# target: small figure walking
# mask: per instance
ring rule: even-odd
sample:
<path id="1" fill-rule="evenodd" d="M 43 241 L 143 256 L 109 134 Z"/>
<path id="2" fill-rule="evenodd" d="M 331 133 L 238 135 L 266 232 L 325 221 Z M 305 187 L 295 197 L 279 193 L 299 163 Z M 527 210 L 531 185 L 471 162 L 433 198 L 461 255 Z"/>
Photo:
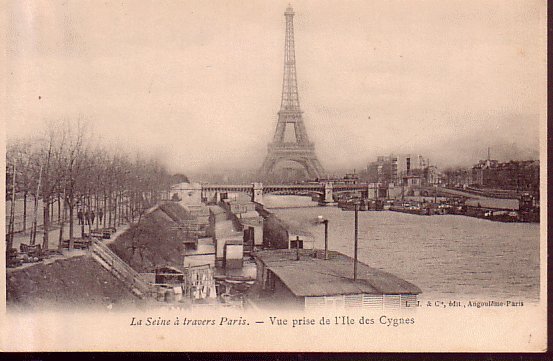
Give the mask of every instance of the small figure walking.
<path id="1" fill-rule="evenodd" d="M 101 207 L 98 212 L 98 214 L 99 224 L 101 221 L 103 225 L 103 214 L 104 216 L 103 211 Z"/>
<path id="2" fill-rule="evenodd" d="M 79 209 L 77 214 L 78 220 L 78 224 L 81 225 L 83 224 L 83 213 L 81 209 Z"/>
<path id="3" fill-rule="evenodd" d="M 92 210 L 90 213 L 90 220 L 92 225 L 94 225 L 95 216 L 95 212 Z"/>
<path id="4" fill-rule="evenodd" d="M 84 214 L 84 217 L 86 221 L 87 226 L 88 225 L 90 225 L 90 215 L 88 210 L 86 210 Z"/>

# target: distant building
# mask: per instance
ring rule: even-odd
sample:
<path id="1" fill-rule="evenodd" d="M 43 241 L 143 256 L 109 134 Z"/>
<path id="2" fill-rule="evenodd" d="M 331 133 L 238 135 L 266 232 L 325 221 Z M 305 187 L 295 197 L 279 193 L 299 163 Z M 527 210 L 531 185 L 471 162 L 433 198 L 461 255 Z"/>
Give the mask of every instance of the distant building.
<path id="1" fill-rule="evenodd" d="M 445 183 L 449 187 L 465 187 L 473 183 L 473 176 L 470 169 L 458 168 L 460 169 L 449 169 L 444 171 L 443 183 Z"/>
<path id="2" fill-rule="evenodd" d="M 307 182 L 312 183 L 320 183 L 331 182 L 334 184 L 358 184 L 359 182 L 359 175 L 354 172 L 352 173 L 347 173 L 343 176 L 335 175 L 329 175 L 328 177 L 320 178 L 315 178 L 317 179 L 307 181 Z"/>
<path id="3" fill-rule="evenodd" d="M 423 177 L 422 177 L 418 175 L 407 175 L 403 177 L 403 183 L 405 186 L 412 187 L 418 187 L 422 186 L 423 182 Z"/>
<path id="4" fill-rule="evenodd" d="M 477 164 L 473 166 L 472 171 L 472 176 L 470 184 L 474 185 L 484 185 L 489 182 L 489 177 L 494 173 L 493 169 L 497 168 L 499 163 L 497 160 L 485 159 L 487 160 L 480 160 Z"/>
<path id="5" fill-rule="evenodd" d="M 388 156 L 378 156 L 376 161 L 369 164 L 367 168 L 367 177 L 369 182 L 388 184 L 393 183 L 397 185 L 405 184 L 406 177 L 418 176 L 422 178 L 422 183 L 437 183 L 437 167 L 429 165 L 429 161 L 421 155 L 403 154 L 392 154 Z M 432 166 L 432 173 L 429 172 Z"/>
<path id="6" fill-rule="evenodd" d="M 488 160 L 482 160 L 477 164 L 472 167 L 472 184 L 486 188 L 493 188 L 511 190 L 537 192 L 539 191 L 539 161 L 530 160 L 524 161 L 512 161 L 501 163 L 495 160 L 486 159 Z"/>
<path id="7" fill-rule="evenodd" d="M 359 177 L 355 172 L 353 173 L 348 173 L 343 177 L 344 178 L 340 181 L 346 184 L 355 184 L 359 183 Z"/>
<path id="8" fill-rule="evenodd" d="M 426 172 L 425 177 L 428 185 L 435 185 L 443 183 L 442 182 L 442 175 L 439 171 L 437 167 L 433 165 L 429 165 L 426 169 Z"/>
<path id="9" fill-rule="evenodd" d="M 233 220 L 237 229 L 243 231 L 243 239 L 248 249 L 252 249 L 263 244 L 263 218 L 256 210 L 255 203 L 249 201 L 247 197 L 240 197 L 223 199 L 220 203 L 221 207 L 226 210 L 231 220 Z"/>
<path id="10" fill-rule="evenodd" d="M 170 192 L 171 196 L 171 200 L 180 201 L 182 205 L 197 206 L 201 206 L 201 184 L 197 183 L 189 183 L 185 182 L 183 183 L 179 183 L 171 186 Z"/>
<path id="11" fill-rule="evenodd" d="M 397 160 L 396 159 L 397 165 L 397 172 L 398 176 L 402 177 L 406 175 L 407 176 L 422 172 L 428 165 L 428 161 L 421 155 L 402 154 L 396 156 Z"/>
<path id="12" fill-rule="evenodd" d="M 391 156 L 378 156 L 376 162 L 372 162 L 368 165 L 367 170 L 368 181 L 372 183 L 398 183 L 398 166 L 397 162 L 398 160 L 397 156 L 389 155 Z"/>
<path id="13" fill-rule="evenodd" d="M 210 206 L 210 235 L 213 239 L 215 251 L 215 262 L 217 266 L 225 266 L 228 260 L 228 256 L 232 256 L 234 260 L 240 262 L 242 255 L 239 257 L 236 256 L 236 248 L 243 247 L 244 235 L 242 231 L 237 229 L 236 221 L 232 217 L 223 207 L 217 206 Z"/>

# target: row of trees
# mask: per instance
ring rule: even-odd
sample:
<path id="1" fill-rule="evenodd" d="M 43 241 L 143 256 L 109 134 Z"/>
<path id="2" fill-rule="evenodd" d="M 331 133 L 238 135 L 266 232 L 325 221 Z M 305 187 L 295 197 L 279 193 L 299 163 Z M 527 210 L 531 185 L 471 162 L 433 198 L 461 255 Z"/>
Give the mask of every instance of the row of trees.
<path id="1" fill-rule="evenodd" d="M 54 223 L 59 223 L 59 233 L 58 246 L 62 245 L 65 222 L 69 222 L 69 249 L 73 248 L 74 238 L 74 221 L 77 210 L 101 210 L 105 215 L 104 226 L 111 227 L 120 224 L 125 216 L 130 221 L 159 199 L 162 193 L 170 188 L 171 176 L 164 167 L 155 159 L 146 159 L 138 155 L 132 157 L 124 152 L 112 150 L 96 144 L 94 134 L 87 128 L 87 124 L 79 121 L 74 123 L 60 122 L 51 124 L 43 136 L 8 141 L 6 156 L 6 200 L 23 199 L 23 223 L 27 218 L 27 201 L 30 197 L 34 202 L 33 221 L 30 230 L 30 243 L 34 245 L 37 233 L 37 216 L 39 200 L 42 200 L 43 224 L 43 232 L 42 249 L 49 249 L 49 232 Z M 8 232 L 8 250 L 12 247 L 14 228 L 14 212 L 12 207 Z M 57 220 L 52 219 L 55 206 L 57 210 Z"/>

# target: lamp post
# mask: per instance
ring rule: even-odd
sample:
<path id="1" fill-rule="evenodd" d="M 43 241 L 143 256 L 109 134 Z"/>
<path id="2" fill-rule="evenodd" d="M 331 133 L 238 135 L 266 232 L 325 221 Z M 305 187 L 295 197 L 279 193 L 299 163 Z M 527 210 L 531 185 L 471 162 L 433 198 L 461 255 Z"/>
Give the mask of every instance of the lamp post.
<path id="1" fill-rule="evenodd" d="M 325 239 L 324 255 L 324 259 L 327 260 L 329 259 L 328 252 L 328 226 L 329 220 L 322 217 L 324 216 L 320 215 L 318 217 L 318 223 L 323 223 L 325 228 L 325 236 L 324 241 Z"/>

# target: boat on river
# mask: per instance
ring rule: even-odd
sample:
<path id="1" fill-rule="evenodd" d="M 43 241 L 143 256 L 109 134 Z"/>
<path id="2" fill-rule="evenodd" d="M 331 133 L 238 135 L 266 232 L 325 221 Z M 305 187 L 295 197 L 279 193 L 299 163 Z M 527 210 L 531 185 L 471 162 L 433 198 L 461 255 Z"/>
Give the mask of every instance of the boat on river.
<path id="1" fill-rule="evenodd" d="M 427 208 L 414 205 L 402 205 L 398 206 L 394 205 L 389 208 L 390 211 L 400 212 L 405 213 L 419 215 L 430 215 L 429 209 Z"/>
<path id="2" fill-rule="evenodd" d="M 338 207 L 346 211 L 355 211 L 355 205 L 358 204 L 359 206 L 359 211 L 380 211 L 384 209 L 384 202 L 381 200 L 370 200 L 355 198 L 347 198 L 338 200 Z"/>

